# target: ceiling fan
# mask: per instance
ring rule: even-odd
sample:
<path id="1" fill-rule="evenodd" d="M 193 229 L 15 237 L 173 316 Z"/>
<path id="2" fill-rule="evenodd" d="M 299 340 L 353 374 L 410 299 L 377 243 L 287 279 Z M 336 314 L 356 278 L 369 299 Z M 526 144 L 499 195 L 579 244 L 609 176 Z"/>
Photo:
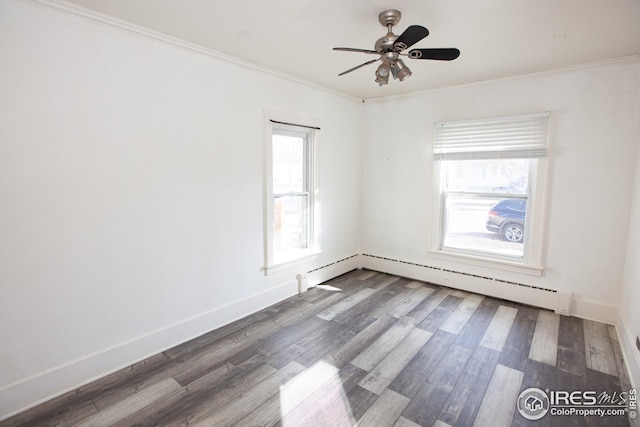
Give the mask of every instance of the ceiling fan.
<path id="1" fill-rule="evenodd" d="M 379 55 L 379 58 L 371 60 L 343 72 L 339 76 L 344 75 L 365 66 L 381 60 L 382 62 L 376 71 L 376 77 L 375 82 L 381 86 L 388 83 L 390 74 L 395 79 L 402 81 L 413 73 L 404 63 L 400 56 L 406 56 L 412 59 L 444 60 L 448 61 L 456 59 L 460 55 L 460 51 L 455 48 L 445 48 L 413 49 L 406 53 L 404 51 L 427 36 L 429 32 L 426 28 L 419 25 L 410 25 L 399 37 L 392 32 L 392 28 L 400 21 L 401 13 L 397 10 L 385 10 L 379 14 L 379 22 L 388 29 L 387 34 L 376 41 L 374 50 L 340 47 L 334 47 L 332 50 L 364 53 L 368 54 Z"/>

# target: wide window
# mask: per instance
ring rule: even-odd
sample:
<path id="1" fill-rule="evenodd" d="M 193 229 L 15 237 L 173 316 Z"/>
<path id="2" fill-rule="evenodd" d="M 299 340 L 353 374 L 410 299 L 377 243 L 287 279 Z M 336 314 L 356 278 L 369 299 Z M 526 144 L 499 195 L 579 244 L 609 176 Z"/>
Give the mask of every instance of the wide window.
<path id="1" fill-rule="evenodd" d="M 316 127 L 280 123 L 269 120 L 270 137 L 267 149 L 267 219 L 266 223 L 267 249 L 266 270 L 306 257 L 314 252 L 314 226 L 313 157 Z"/>
<path id="2" fill-rule="evenodd" d="M 544 173 L 547 145 L 548 113 L 469 121 L 437 123 L 434 153 L 438 174 L 438 223 L 435 231 L 437 251 L 465 256 L 540 267 L 541 262 L 543 201 L 544 197 Z"/>

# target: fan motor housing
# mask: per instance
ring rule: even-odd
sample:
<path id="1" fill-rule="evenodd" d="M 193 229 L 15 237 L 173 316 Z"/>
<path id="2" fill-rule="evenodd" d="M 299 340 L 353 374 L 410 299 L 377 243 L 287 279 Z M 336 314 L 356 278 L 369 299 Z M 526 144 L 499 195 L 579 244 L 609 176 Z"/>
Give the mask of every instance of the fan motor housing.
<path id="1" fill-rule="evenodd" d="M 387 35 L 378 39 L 375 44 L 375 51 L 382 54 L 383 53 L 391 51 L 394 49 L 394 44 L 398 36 L 392 33 L 388 33 Z"/>

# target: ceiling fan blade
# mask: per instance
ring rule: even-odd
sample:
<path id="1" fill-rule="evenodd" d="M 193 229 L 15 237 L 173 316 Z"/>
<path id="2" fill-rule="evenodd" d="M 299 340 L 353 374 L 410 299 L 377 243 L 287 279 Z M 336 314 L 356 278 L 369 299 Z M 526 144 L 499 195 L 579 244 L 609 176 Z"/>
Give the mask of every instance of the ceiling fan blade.
<path id="1" fill-rule="evenodd" d="M 459 57 L 460 53 L 459 49 L 453 48 L 430 48 L 428 49 L 414 49 L 408 52 L 409 58 L 418 59 L 441 60 L 447 60 L 445 61 L 453 60 Z"/>
<path id="2" fill-rule="evenodd" d="M 403 50 L 411 46 L 428 36 L 429 32 L 426 28 L 418 25 L 411 25 L 395 40 L 394 46 Z"/>
<path id="3" fill-rule="evenodd" d="M 356 48 L 336 47 L 334 47 L 333 50 L 340 51 L 357 52 L 371 54 L 380 54 L 374 50 L 360 49 Z"/>
<path id="4" fill-rule="evenodd" d="M 377 59 L 371 60 L 345 71 L 337 75 L 340 76 L 341 76 L 351 72 L 360 68 L 368 65 L 378 61 L 380 58 Z"/>

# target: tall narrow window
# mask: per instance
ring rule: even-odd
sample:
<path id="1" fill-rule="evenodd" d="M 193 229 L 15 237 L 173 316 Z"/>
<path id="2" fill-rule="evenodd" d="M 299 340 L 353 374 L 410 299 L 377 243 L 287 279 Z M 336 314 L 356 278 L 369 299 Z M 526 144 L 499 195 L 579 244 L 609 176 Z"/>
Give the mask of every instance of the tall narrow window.
<path id="1" fill-rule="evenodd" d="M 270 122 L 270 139 L 268 143 L 267 188 L 267 269 L 306 257 L 314 252 L 314 226 L 313 159 L 315 128 Z"/>
<path id="2" fill-rule="evenodd" d="M 543 181 L 547 146 L 548 113 L 460 122 L 437 123 L 434 156 L 439 174 L 439 221 L 437 225 L 437 250 L 462 255 L 541 266 Z"/>

